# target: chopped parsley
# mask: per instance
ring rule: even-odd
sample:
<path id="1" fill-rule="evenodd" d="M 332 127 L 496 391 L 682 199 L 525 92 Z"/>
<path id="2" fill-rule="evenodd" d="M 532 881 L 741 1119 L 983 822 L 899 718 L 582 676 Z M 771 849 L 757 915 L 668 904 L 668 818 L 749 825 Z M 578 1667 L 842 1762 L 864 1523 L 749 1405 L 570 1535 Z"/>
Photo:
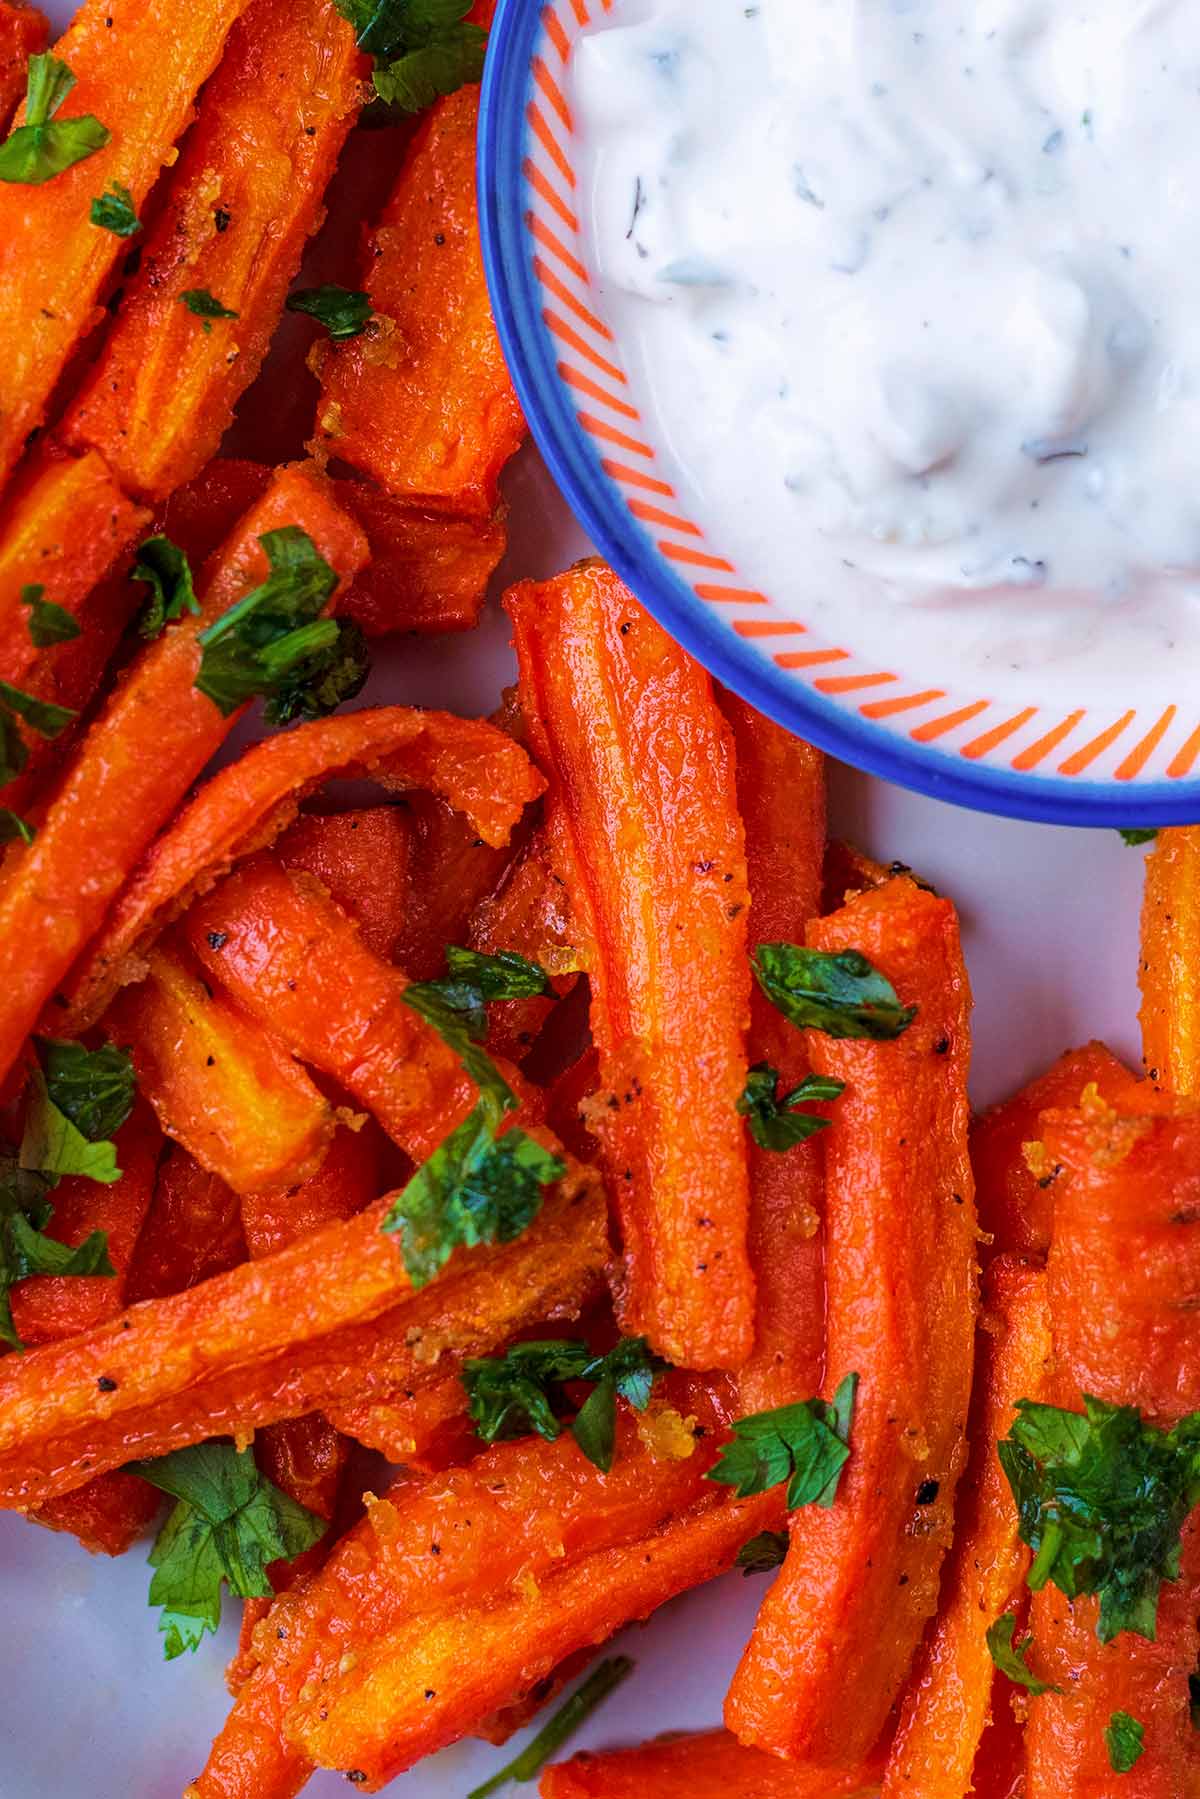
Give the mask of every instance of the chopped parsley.
<path id="1" fill-rule="evenodd" d="M 35 828 L 8 807 L 0 807 L 0 843 L 11 842 L 18 839 L 27 844 L 32 843 L 36 835 Z"/>
<path id="2" fill-rule="evenodd" d="M 1119 833 L 1126 846 L 1133 847 L 1143 845 L 1156 840 L 1158 833 L 1157 828 L 1120 828 Z"/>
<path id="3" fill-rule="evenodd" d="M 310 537 L 299 527 L 287 526 L 263 534 L 259 541 L 271 568 L 267 579 L 231 607 L 198 636 L 203 655 L 195 684 L 228 717 L 254 696 L 266 696 L 265 719 L 270 725 L 325 716 L 362 689 L 371 664 L 363 635 L 352 621 L 319 616 L 337 586 L 337 574 L 320 555 Z"/>
<path id="4" fill-rule="evenodd" d="M 181 301 L 188 310 L 203 321 L 203 327 L 206 332 L 211 332 L 213 320 L 231 320 L 240 317 L 237 312 L 226 307 L 207 289 L 185 289 L 180 296 Z"/>
<path id="5" fill-rule="evenodd" d="M 559 1413 L 567 1408 L 562 1386 L 571 1380 L 592 1383 L 593 1390 L 571 1424 L 571 1432 L 586 1457 L 605 1473 L 612 1467 L 615 1439 L 616 1401 L 619 1394 L 637 1411 L 646 1411 L 655 1375 L 667 1366 L 652 1354 L 644 1337 L 623 1339 L 604 1355 L 595 1356 L 586 1343 L 576 1338 L 517 1343 L 502 1356 L 466 1360 L 461 1375 L 478 1435 L 487 1443 L 535 1432 L 548 1441 L 556 1441 L 564 1427 Z"/>
<path id="6" fill-rule="evenodd" d="M 1117 1711 L 1112 1714 L 1105 1732 L 1105 1741 L 1111 1767 L 1118 1774 L 1129 1773 L 1144 1752 L 1144 1726 L 1125 1711 Z"/>
<path id="7" fill-rule="evenodd" d="M 177 1500 L 158 1534 L 148 1561 L 154 1569 L 148 1603 L 163 1609 L 159 1624 L 167 1661 L 197 1647 L 206 1633 L 215 1632 L 220 1622 L 223 1584 L 237 1597 L 270 1597 L 273 1592 L 266 1570 L 271 1562 L 294 1559 L 322 1538 L 327 1524 L 268 1481 L 257 1469 L 252 1451 L 216 1441 L 183 1448 L 158 1459 L 131 1463 L 128 1469 L 169 1494 Z"/>
<path id="8" fill-rule="evenodd" d="M 406 112 L 416 112 L 467 83 L 478 80 L 482 73 L 487 40 L 486 31 L 467 20 L 472 0 L 335 0 L 338 9 L 354 28 L 359 46 L 375 59 L 374 83 L 377 94 L 388 104 Z"/>
<path id="9" fill-rule="evenodd" d="M 1027 1690 L 1032 1696 L 1037 1697 L 1049 1692 L 1060 1693 L 1063 1689 L 1038 1679 L 1028 1670 L 1027 1657 L 1033 1643 L 1032 1635 L 1018 1641 L 1014 1637 L 1016 1618 L 1012 1612 L 1004 1612 L 986 1631 L 986 1643 L 993 1663 L 1009 1680 Z"/>
<path id="10" fill-rule="evenodd" d="M 366 292 L 348 289 L 334 284 L 324 284 L 317 287 L 295 291 L 288 296 L 285 307 L 288 311 L 307 314 L 324 326 L 331 340 L 341 342 L 355 338 L 363 332 L 373 317 L 370 297 Z"/>
<path id="11" fill-rule="evenodd" d="M 487 1003 L 551 994 L 550 977 L 541 965 L 509 950 L 490 955 L 450 944 L 446 949 L 447 975 L 437 980 L 413 984 L 405 993 L 409 1004 L 417 1006 L 461 1055 L 465 1046 L 487 1035 Z"/>
<path id="12" fill-rule="evenodd" d="M 90 115 L 61 119 L 55 116 L 76 84 L 76 78 L 66 63 L 50 54 L 33 54 L 28 60 L 25 122 L 15 127 L 0 148 L 0 182 L 39 186 L 105 147 L 112 135 L 98 119 Z"/>
<path id="13" fill-rule="evenodd" d="M 1123 1630 L 1154 1640 L 1160 1583 L 1179 1578 L 1182 1524 L 1200 1497 L 1200 1413 L 1192 1413 L 1167 1432 L 1146 1424 L 1134 1407 L 1115 1407 L 1085 1394 L 1083 1414 L 1021 1399 L 1009 1436 L 1000 1442 L 997 1453 L 1016 1502 L 1021 1539 L 1035 1552 L 1027 1583 L 1035 1591 L 1051 1581 L 1069 1598 L 1090 1593 L 1100 1598 L 1097 1635 L 1106 1643 Z"/>
<path id="14" fill-rule="evenodd" d="M 751 965 L 759 985 L 772 1004 L 798 1028 L 816 1030 L 837 1039 L 857 1038 L 885 1041 L 900 1036 L 916 1016 L 916 1007 L 902 1005 L 893 987 L 859 951 L 824 952 L 785 942 L 760 944 Z"/>
<path id="15" fill-rule="evenodd" d="M 29 608 L 28 630 L 30 638 L 35 647 L 42 648 L 72 640 L 81 635 L 81 627 L 71 613 L 59 605 L 44 598 L 44 585 L 30 584 L 22 587 L 20 594 L 20 605 Z"/>
<path id="16" fill-rule="evenodd" d="M 385 1219 L 382 1229 L 399 1234 L 406 1268 L 415 1287 L 425 1285 L 443 1267 L 455 1247 L 508 1242 L 521 1235 L 541 1209 L 542 1188 L 563 1177 L 565 1162 L 518 1126 L 499 1134 L 505 1115 L 518 1107 L 517 1098 L 477 1040 L 486 1028 L 486 998 L 510 997 L 515 972 L 505 980 L 497 973 L 505 957 L 476 958 L 473 952 L 457 951 L 460 969 L 468 958 L 474 972 L 464 985 L 450 956 L 451 974 L 445 981 L 409 984 L 403 1000 L 440 1034 L 479 1089 L 478 1102 L 408 1182 Z M 492 970 L 485 978 L 478 966 L 480 959 Z"/>
<path id="17" fill-rule="evenodd" d="M 141 636 L 149 640 L 159 636 L 167 624 L 188 613 L 198 616 L 201 607 L 194 591 L 193 577 L 188 557 L 169 537 L 160 534 L 145 540 L 139 547 L 137 560 L 132 571 L 132 578 L 148 584 L 150 592 L 138 620 L 138 629 Z"/>
<path id="18" fill-rule="evenodd" d="M 790 1540 L 789 1531 L 763 1531 L 743 1545 L 736 1558 L 736 1565 L 742 1569 L 745 1576 L 772 1571 L 782 1565 L 786 1557 Z"/>
<path id="19" fill-rule="evenodd" d="M 601 1662 L 517 1756 L 494 1775 L 471 1791 L 466 1799 L 486 1799 L 511 1781 L 530 1782 L 536 1779 L 546 1764 L 613 1690 L 629 1676 L 635 1665 L 629 1657 L 619 1656 Z"/>
<path id="20" fill-rule="evenodd" d="M 751 1135 L 756 1143 L 764 1149 L 783 1152 L 827 1127 L 831 1120 L 821 1115 L 797 1110 L 806 1101 L 828 1101 L 836 1099 L 844 1089 L 844 1083 L 832 1078 L 810 1074 L 797 1086 L 782 1096 L 778 1095 L 779 1071 L 764 1062 L 750 1067 L 743 1092 L 737 1103 L 737 1111 L 746 1117 Z"/>
<path id="21" fill-rule="evenodd" d="M 0 709 L 12 718 L 19 718 L 45 739 L 54 739 L 76 718 L 76 712 L 30 694 L 4 680 L 0 680 Z"/>
<path id="22" fill-rule="evenodd" d="M 849 1455 L 849 1437 L 859 1376 L 852 1372 L 840 1383 L 832 1402 L 812 1399 L 741 1418 L 732 1424 L 733 1440 L 725 1445 L 717 1463 L 705 1478 L 734 1488 L 738 1497 L 750 1497 L 786 1480 L 789 1511 L 811 1503 L 828 1508 L 834 1501 L 843 1467 Z"/>
<path id="23" fill-rule="evenodd" d="M 115 181 L 109 190 L 92 199 L 89 212 L 90 222 L 99 228 L 107 230 L 119 238 L 129 238 L 143 229 L 134 209 L 131 191 L 123 185 Z"/>

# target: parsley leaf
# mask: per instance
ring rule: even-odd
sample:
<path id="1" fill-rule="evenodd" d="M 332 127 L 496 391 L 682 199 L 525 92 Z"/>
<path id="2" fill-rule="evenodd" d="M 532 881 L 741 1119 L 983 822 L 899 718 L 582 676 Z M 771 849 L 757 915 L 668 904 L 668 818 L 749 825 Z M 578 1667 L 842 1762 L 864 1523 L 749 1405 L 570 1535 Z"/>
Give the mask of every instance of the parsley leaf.
<path id="1" fill-rule="evenodd" d="M 486 32 L 467 20 L 472 0 L 334 0 L 339 10 L 355 29 L 359 47 L 376 59 L 374 82 L 377 93 L 386 102 L 407 111 L 417 111 L 468 82 L 481 78 L 487 39 Z"/>
<path id="2" fill-rule="evenodd" d="M 1004 1612 L 986 1631 L 986 1641 L 989 1653 L 994 1664 L 1010 1681 L 1024 1688 L 1035 1698 L 1046 1693 L 1061 1693 L 1062 1688 L 1039 1680 L 1027 1668 L 1027 1655 L 1034 1641 L 1030 1635 L 1018 1642 L 1014 1637 L 1016 1618 L 1012 1612 Z"/>
<path id="3" fill-rule="evenodd" d="M 38 698 L 0 679 L 0 706 L 10 717 L 19 717 L 45 739 L 55 739 L 77 716 L 75 711 Z"/>
<path id="4" fill-rule="evenodd" d="M 358 290 L 350 290 L 335 284 L 323 284 L 317 287 L 295 291 L 288 296 L 285 307 L 288 311 L 310 315 L 324 326 L 331 340 L 340 342 L 355 338 L 363 332 L 371 321 L 373 314 L 369 293 Z"/>
<path id="5" fill-rule="evenodd" d="M 619 1656 L 601 1662 L 517 1756 L 494 1775 L 471 1791 L 466 1799 L 489 1799 L 492 1794 L 511 1781 L 532 1782 L 546 1764 L 585 1721 L 596 1708 L 633 1670 L 635 1664 L 629 1657 Z"/>
<path id="6" fill-rule="evenodd" d="M 1106 1643 L 1123 1630 L 1154 1640 L 1161 1581 L 1179 1578 L 1181 1525 L 1200 1496 L 1200 1412 L 1189 1415 L 1167 1433 L 1144 1423 L 1135 1407 L 1115 1407 L 1085 1394 L 1082 1414 L 1021 1399 L 1009 1436 L 998 1444 L 998 1456 L 1016 1501 L 1021 1539 L 1035 1552 L 1027 1583 L 1035 1591 L 1051 1580 L 1067 1597 L 1096 1593 L 1100 1601 L 1097 1634 Z"/>
<path id="7" fill-rule="evenodd" d="M 215 1632 L 220 1622 L 223 1584 L 237 1597 L 272 1596 L 266 1569 L 273 1561 L 294 1559 L 324 1536 L 326 1523 L 278 1489 L 257 1470 L 252 1453 L 218 1441 L 182 1448 L 157 1460 L 130 1463 L 129 1470 L 175 1497 L 177 1502 L 158 1534 L 148 1561 L 155 1570 L 149 1593 L 149 1604 L 163 1608 L 159 1623 L 167 1661 L 196 1648 L 207 1632 Z"/>
<path id="8" fill-rule="evenodd" d="M 860 952 L 852 950 L 829 953 L 786 942 L 760 944 L 751 966 L 765 997 L 786 1017 L 800 1028 L 818 1030 L 836 1039 L 861 1038 L 884 1041 L 899 1037 L 916 1016 L 916 1006 L 903 1007 L 893 987 Z"/>
<path id="9" fill-rule="evenodd" d="M 81 627 L 73 615 L 64 608 L 44 598 L 44 585 L 30 584 L 21 587 L 20 604 L 30 609 L 28 624 L 29 636 L 35 647 L 41 648 L 75 639 L 81 635 Z"/>
<path id="10" fill-rule="evenodd" d="M 187 309 L 203 321 L 204 332 L 211 332 L 213 319 L 225 320 L 238 319 L 239 313 L 227 308 L 208 290 L 196 288 L 181 291 L 180 299 Z"/>
<path id="11" fill-rule="evenodd" d="M 538 964 L 510 950 L 489 954 L 451 945 L 446 948 L 447 976 L 437 980 L 412 984 L 406 991 L 405 999 L 427 1019 L 462 1057 L 470 1053 L 471 1041 L 485 1037 L 487 1028 L 486 1006 L 489 1002 L 545 995 L 552 991 L 549 974 Z M 479 1074 L 468 1066 L 468 1071 L 478 1080 Z"/>
<path id="12" fill-rule="evenodd" d="M 510 1241 L 523 1233 L 541 1208 L 541 1188 L 563 1177 L 565 1163 L 519 1127 L 498 1135 L 504 1116 L 518 1106 L 517 1098 L 474 1036 L 487 1024 L 483 1008 L 484 985 L 507 992 L 502 975 L 494 972 L 484 978 L 477 969 L 473 984 L 462 993 L 453 974 L 446 982 L 411 983 L 404 991 L 403 1000 L 434 1028 L 455 1053 L 480 1090 L 476 1106 L 414 1174 L 385 1218 L 382 1229 L 399 1234 L 405 1265 L 415 1286 L 425 1285 L 442 1268 L 455 1246 Z M 476 965 L 473 951 L 456 953 Z M 498 967 L 504 958 L 483 958 Z"/>
<path id="13" fill-rule="evenodd" d="M 134 209 L 131 192 L 128 187 L 114 181 L 111 188 L 91 201 L 89 216 L 91 223 L 99 228 L 107 230 L 119 238 L 129 238 L 143 229 Z"/>
<path id="14" fill-rule="evenodd" d="M 11 1288 L 29 1276 L 43 1274 L 61 1276 L 114 1276 L 116 1272 L 107 1254 L 107 1233 L 93 1230 L 75 1249 L 43 1234 L 53 1215 L 53 1207 L 46 1196 L 50 1184 L 34 1171 L 23 1169 L 13 1157 L 5 1157 L 0 1164 L 0 1339 L 19 1352 L 24 1346 L 16 1330 L 10 1299 Z"/>
<path id="15" fill-rule="evenodd" d="M 743 1545 L 736 1558 L 736 1565 L 742 1568 L 744 1576 L 772 1571 L 784 1562 L 790 1542 L 789 1531 L 764 1531 Z"/>
<path id="16" fill-rule="evenodd" d="M 556 1440 L 564 1427 L 558 1412 L 567 1408 L 562 1386 L 569 1381 L 591 1382 L 594 1388 L 573 1421 L 571 1431 L 582 1452 L 604 1473 L 612 1467 L 615 1442 L 616 1400 L 619 1394 L 637 1411 L 646 1411 L 655 1377 L 667 1365 L 651 1353 L 645 1337 L 622 1339 L 610 1351 L 597 1357 L 582 1339 L 532 1341 L 516 1344 L 502 1356 L 467 1360 L 461 1375 L 478 1435 L 487 1443 L 535 1432 L 550 1442 Z"/>
<path id="17" fill-rule="evenodd" d="M 809 1074 L 799 1085 L 783 1096 L 778 1096 L 779 1072 L 766 1063 L 757 1063 L 750 1068 L 742 1095 L 737 1102 L 737 1111 L 747 1118 L 751 1136 L 761 1148 L 783 1152 L 829 1126 L 830 1120 L 824 1116 L 794 1110 L 807 1100 L 834 1100 L 844 1091 L 844 1083 L 835 1079 Z"/>
<path id="18" fill-rule="evenodd" d="M 611 1469 L 615 1450 L 616 1401 L 618 1394 L 637 1411 L 644 1412 L 648 1405 L 655 1375 L 667 1365 L 651 1354 L 646 1338 L 623 1338 L 605 1355 L 592 1361 L 583 1372 L 581 1379 L 595 1381 L 596 1385 L 571 1426 L 573 1436 L 585 1456 L 605 1474 Z"/>
<path id="19" fill-rule="evenodd" d="M 0 807 L 0 843 L 13 841 L 18 838 L 26 844 L 32 843 L 36 835 L 35 829 L 9 808 Z"/>
<path id="20" fill-rule="evenodd" d="M 337 576 L 302 528 L 289 525 L 264 534 L 259 540 L 271 569 L 266 580 L 241 599 L 198 636 L 203 655 L 195 684 L 228 717 L 256 694 L 268 697 L 264 716 L 271 725 L 324 716 L 360 690 L 369 672 L 369 655 L 361 632 L 352 621 L 318 617 L 337 586 Z"/>
<path id="21" fill-rule="evenodd" d="M 201 609 L 194 590 L 192 573 L 188 557 L 169 537 L 160 534 L 147 539 L 139 547 L 131 577 L 147 584 L 151 590 L 138 621 L 139 635 L 148 640 L 159 636 L 167 624 L 188 613 L 198 615 Z"/>
<path id="22" fill-rule="evenodd" d="M 1144 1726 L 1125 1711 L 1117 1711 L 1112 1714 L 1105 1732 L 1105 1741 L 1112 1770 L 1119 1774 L 1129 1772 L 1144 1753 Z"/>
<path id="23" fill-rule="evenodd" d="M 1119 833 L 1127 847 L 1136 847 L 1154 841 L 1158 834 L 1157 828 L 1120 828 Z"/>
<path id="24" fill-rule="evenodd" d="M 734 1488 L 738 1497 L 748 1497 L 788 1480 L 787 1502 L 789 1511 L 811 1503 L 827 1508 L 833 1504 L 842 1469 L 850 1453 L 848 1442 L 859 1375 L 851 1372 L 841 1383 L 832 1402 L 813 1399 L 738 1419 L 732 1426 L 734 1440 L 724 1446 L 718 1461 L 705 1478 Z"/>
<path id="25" fill-rule="evenodd" d="M 15 127 L 0 148 L 0 182 L 39 186 L 108 145 L 112 133 L 91 114 L 61 120 L 55 117 L 77 81 L 67 64 L 49 54 L 33 54 L 28 61 L 25 123 Z"/>
<path id="26" fill-rule="evenodd" d="M 91 1142 L 113 1136 L 130 1116 L 135 1094 L 135 1076 L 130 1056 L 110 1043 L 94 1051 L 75 1041 L 35 1037 L 34 1044 L 51 1103 L 64 1113 L 79 1132 Z"/>

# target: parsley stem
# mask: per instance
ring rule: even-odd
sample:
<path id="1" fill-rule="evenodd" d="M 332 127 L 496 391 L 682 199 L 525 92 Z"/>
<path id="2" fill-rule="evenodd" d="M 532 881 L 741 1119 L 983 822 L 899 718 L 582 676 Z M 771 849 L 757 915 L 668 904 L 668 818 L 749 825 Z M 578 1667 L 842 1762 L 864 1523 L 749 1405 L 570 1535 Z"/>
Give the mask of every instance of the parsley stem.
<path id="1" fill-rule="evenodd" d="M 512 1761 L 467 1795 L 467 1799 L 485 1799 L 511 1781 L 529 1782 L 535 1779 L 549 1760 L 588 1717 L 633 1670 L 634 1662 L 625 1655 L 603 1660 L 538 1733 Z"/>
<path id="2" fill-rule="evenodd" d="M 1044 1586 L 1062 1543 L 1063 1533 L 1061 1524 L 1052 1520 L 1047 1523 L 1042 1542 L 1027 1576 L 1027 1584 L 1031 1591 L 1038 1591 Z"/>

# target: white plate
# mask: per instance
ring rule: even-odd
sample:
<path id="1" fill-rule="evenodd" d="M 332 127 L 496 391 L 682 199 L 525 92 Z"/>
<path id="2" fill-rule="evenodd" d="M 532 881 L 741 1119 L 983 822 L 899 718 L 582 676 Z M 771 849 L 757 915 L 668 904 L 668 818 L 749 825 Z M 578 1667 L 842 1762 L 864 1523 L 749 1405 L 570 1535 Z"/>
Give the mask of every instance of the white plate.
<path id="1" fill-rule="evenodd" d="M 1143 853 L 1125 847 L 1115 832 L 1076 832 L 971 815 L 836 767 L 831 770 L 831 826 L 879 857 L 909 862 L 959 905 L 976 999 L 974 1093 L 979 1104 L 1004 1095 L 1069 1045 L 1097 1035 L 1136 1061 L 1136 951 Z M 222 1633 L 193 1656 L 165 1665 L 146 1594 L 149 1574 L 140 1548 L 115 1563 L 10 1515 L 0 1517 L 0 1799 L 176 1799 L 199 1768 L 229 1704 L 222 1673 L 235 1639 L 237 1604 L 228 1604 Z M 635 1742 L 669 1729 L 712 1726 L 765 1581 L 732 1576 L 674 1603 L 620 1640 L 638 1662 L 636 1673 L 575 1741 L 577 1746 Z M 378 663 L 365 699 L 433 704 L 468 713 L 486 713 L 511 675 L 506 622 L 493 605 L 480 631 L 466 638 L 397 643 Z M 589 548 L 530 449 L 509 472 L 513 540 L 499 581 L 548 575 Z M 388 1790 L 399 1799 L 458 1799 L 514 1752 L 472 1743 L 457 1746 L 402 1777 Z M 322 1774 L 305 1791 L 318 1799 L 348 1792 L 341 1777 Z M 61 21 L 71 8 L 61 3 L 48 9 Z"/>

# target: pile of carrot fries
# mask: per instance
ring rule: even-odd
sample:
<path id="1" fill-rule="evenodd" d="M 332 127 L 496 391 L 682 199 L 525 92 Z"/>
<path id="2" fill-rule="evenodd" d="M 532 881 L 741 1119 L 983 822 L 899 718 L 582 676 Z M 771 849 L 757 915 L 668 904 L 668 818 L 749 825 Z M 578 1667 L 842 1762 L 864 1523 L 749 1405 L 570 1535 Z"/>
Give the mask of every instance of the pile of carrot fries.
<path id="1" fill-rule="evenodd" d="M 392 706 L 354 708 L 377 636 L 469 630 L 507 540 L 498 481 L 524 430 L 490 315 L 478 244 L 473 151 L 486 6 L 357 0 L 215 0 L 197 7 L 87 0 L 58 44 L 23 0 L 0 4 L 0 837 L 0 1504 L 111 1556 L 150 1542 L 147 1622 L 168 1655 L 211 1652 L 223 1602 L 244 1605 L 229 1717 L 186 1799 L 291 1799 L 323 1767 L 368 1792 L 465 1735 L 503 1743 L 569 1686 L 567 1705 L 484 1791 L 540 1775 L 544 1799 L 1176 1798 L 1200 1792 L 1192 1712 L 1200 1637 L 1200 830 L 1163 831 L 1149 856 L 1141 967 L 1146 1078 L 1091 1043 L 977 1120 L 967 1104 L 971 1001 L 953 900 L 826 837 L 822 758 L 713 684 L 599 562 L 506 593 L 519 677 L 490 721 Z M 590 1665 L 620 1627 L 738 1564 L 765 1588 L 719 1730 L 554 1762 L 573 1727 L 630 1672 L 624 1659 Z M 213 774 L 212 758 L 257 699 L 270 730 Z M 349 775 L 377 792 L 348 810 L 328 784 Z M 371 208 L 358 242 L 347 196 L 365 184 Z"/>

